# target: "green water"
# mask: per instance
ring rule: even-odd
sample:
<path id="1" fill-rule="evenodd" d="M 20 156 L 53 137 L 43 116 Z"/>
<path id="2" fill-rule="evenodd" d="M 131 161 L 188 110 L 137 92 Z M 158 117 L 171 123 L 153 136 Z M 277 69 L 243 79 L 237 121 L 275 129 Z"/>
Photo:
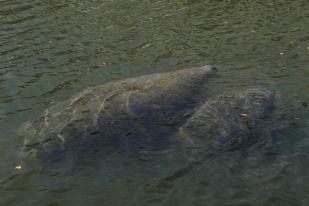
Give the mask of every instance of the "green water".
<path id="1" fill-rule="evenodd" d="M 305 0 L 292 1 L 282 0 L 231 1 L 196 0 L 192 1 L 176 0 L 169 1 L 101 0 L 82 1 L 44 0 L 0 0 L 0 184 L 0 205 L 50 206 L 71 205 L 237 205 L 288 205 L 309 205 L 309 129 L 308 125 L 309 81 L 309 3 Z M 286 112 L 301 125 L 290 131 L 285 131 L 278 139 L 272 154 L 250 154 L 244 155 L 237 151 L 228 153 L 195 168 L 172 183 L 161 188 L 151 189 L 157 180 L 165 174 L 166 169 L 160 159 L 151 161 L 142 161 L 119 155 L 111 156 L 100 161 L 94 158 L 87 163 L 70 169 L 66 167 L 42 169 L 40 165 L 15 171 L 22 141 L 15 133 L 25 121 L 36 117 L 46 108 L 66 99 L 87 87 L 129 77 L 202 65 L 207 63 L 215 65 L 219 68 L 218 76 L 209 81 L 210 90 L 216 93 L 230 89 L 239 89 L 260 85 L 277 90 L 284 99 Z"/>

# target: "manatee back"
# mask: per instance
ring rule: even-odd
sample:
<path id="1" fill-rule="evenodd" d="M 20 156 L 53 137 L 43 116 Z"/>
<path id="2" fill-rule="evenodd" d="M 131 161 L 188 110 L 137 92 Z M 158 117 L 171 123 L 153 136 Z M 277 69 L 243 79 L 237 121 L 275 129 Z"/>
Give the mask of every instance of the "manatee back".
<path id="1" fill-rule="evenodd" d="M 65 101 L 45 110 L 39 118 L 26 124 L 22 133 L 25 137 L 25 148 L 28 150 L 33 150 L 41 152 L 47 152 L 62 149 L 68 149 L 79 150 L 99 144 L 109 147 L 118 147 L 123 149 L 127 149 L 152 145 L 159 142 L 158 146 L 162 145 L 158 139 L 165 137 L 174 132 L 177 126 L 181 124 L 196 104 L 195 98 L 199 97 L 201 86 L 209 76 L 216 71 L 211 65 L 198 68 L 190 69 L 173 72 L 148 75 L 105 84 L 100 86 L 89 88 L 77 95 Z"/>
<path id="2" fill-rule="evenodd" d="M 198 108 L 194 114 L 180 129 L 177 138 L 185 139 L 189 145 L 205 150 L 231 150 L 236 148 L 245 147 L 256 142 L 258 135 L 257 135 L 265 118 L 272 113 L 275 95 L 273 91 L 261 88 L 254 88 L 239 92 L 234 92 L 224 93 L 206 101 L 202 106 Z"/>

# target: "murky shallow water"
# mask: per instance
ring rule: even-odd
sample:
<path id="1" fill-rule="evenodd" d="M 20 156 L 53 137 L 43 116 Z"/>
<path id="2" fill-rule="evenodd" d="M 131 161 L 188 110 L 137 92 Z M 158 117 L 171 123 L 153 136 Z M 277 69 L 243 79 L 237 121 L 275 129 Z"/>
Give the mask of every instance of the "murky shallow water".
<path id="1" fill-rule="evenodd" d="M 0 205 L 188 205 L 309 205 L 309 179 L 309 152 L 308 119 L 309 81 L 309 5 L 307 1 L 215 1 L 113 1 L 74 1 L 0 0 L 0 7 L 0 165 Z M 15 172 L 21 141 L 16 135 L 16 131 L 24 122 L 37 116 L 46 108 L 77 93 L 84 88 L 123 78 L 202 65 L 206 63 L 215 64 L 219 69 L 219 75 L 208 83 L 213 94 L 228 90 L 260 85 L 278 90 L 284 98 L 286 112 L 293 118 L 300 119 L 302 123 L 291 131 L 285 131 L 278 140 L 272 153 L 258 153 L 244 155 L 237 151 L 223 154 L 195 168 L 171 183 L 156 188 L 157 182 L 171 171 L 171 166 L 159 157 L 152 157 L 151 161 L 143 160 L 121 154 L 116 154 L 98 158 L 95 154 L 89 154 L 88 162 L 82 162 L 72 168 L 70 164 L 45 167 L 34 165 Z"/>

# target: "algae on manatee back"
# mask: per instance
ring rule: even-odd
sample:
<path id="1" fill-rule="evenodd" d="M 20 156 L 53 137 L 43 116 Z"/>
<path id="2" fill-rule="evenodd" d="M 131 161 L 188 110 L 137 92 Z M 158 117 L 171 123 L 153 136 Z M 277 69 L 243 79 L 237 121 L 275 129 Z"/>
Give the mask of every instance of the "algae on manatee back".
<path id="1" fill-rule="evenodd" d="M 79 94 L 65 101 L 45 110 L 39 118 L 28 123 L 23 134 L 25 137 L 24 145 L 26 150 L 41 153 L 47 153 L 62 150 L 68 150 L 76 152 L 98 145 L 105 146 L 104 148 L 114 148 L 122 150 L 136 150 L 141 147 L 149 147 L 149 149 L 159 149 L 168 145 L 168 136 L 175 132 L 178 126 L 182 124 L 206 92 L 203 86 L 207 81 L 208 77 L 215 73 L 216 69 L 212 66 L 207 66 L 202 67 L 149 75 L 112 82 L 102 85 L 86 89 Z"/>
<path id="2" fill-rule="evenodd" d="M 270 117 L 274 110 L 275 96 L 275 92 L 259 87 L 241 91 L 227 92 L 211 98 L 205 101 L 201 106 L 197 108 L 195 112 L 179 129 L 174 138 L 184 142 L 182 148 L 188 155 L 187 159 L 194 161 L 200 161 L 206 156 L 212 153 L 216 153 L 219 151 L 225 151 L 239 149 L 245 149 L 255 144 L 268 141 L 271 142 L 271 133 L 273 123 Z"/>

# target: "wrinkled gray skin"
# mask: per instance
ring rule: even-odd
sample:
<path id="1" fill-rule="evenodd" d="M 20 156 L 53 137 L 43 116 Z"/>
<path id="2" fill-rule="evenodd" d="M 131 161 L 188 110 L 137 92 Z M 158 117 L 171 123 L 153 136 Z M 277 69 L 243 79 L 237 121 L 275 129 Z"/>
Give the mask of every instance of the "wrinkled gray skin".
<path id="1" fill-rule="evenodd" d="M 174 170 L 171 174 L 148 185 L 145 191 L 151 191 L 157 189 L 164 189 L 178 179 L 184 176 L 196 167 L 217 156 L 222 152 L 238 149 L 247 149 L 254 145 L 258 147 L 265 147 L 265 144 L 271 143 L 271 133 L 273 129 L 269 118 L 273 112 L 274 106 L 275 96 L 274 92 L 261 88 L 255 88 L 237 92 L 227 92 L 205 101 L 201 106 L 197 108 L 194 114 L 180 127 L 178 132 L 173 137 L 174 140 L 173 151 L 167 158 L 173 160 L 168 164 L 173 164 L 172 168 Z"/>
<path id="2" fill-rule="evenodd" d="M 275 96 L 273 92 L 262 88 L 256 88 L 235 92 L 228 92 L 208 99 L 204 96 L 206 79 L 217 70 L 209 65 L 203 67 L 143 76 L 110 83 L 87 89 L 70 99 L 45 110 L 40 118 L 26 124 L 22 133 L 25 137 L 24 145 L 26 150 L 36 153 L 46 153 L 69 150 L 77 152 L 97 146 L 104 150 L 113 149 L 134 151 L 169 150 L 178 149 L 185 158 L 200 159 L 205 151 L 231 150 L 241 148 L 245 148 L 253 144 L 265 142 L 270 138 L 263 127 L 268 124 L 264 119 L 272 113 Z M 183 159 L 179 156 L 179 160 Z"/>
<path id="3" fill-rule="evenodd" d="M 254 144 L 263 144 L 269 141 L 270 135 L 267 126 L 266 128 L 267 123 L 271 124 L 267 118 L 273 113 L 275 96 L 274 92 L 261 88 L 253 88 L 244 91 L 224 93 L 208 100 L 197 109 L 193 116 L 189 118 L 185 124 L 181 126 L 175 138 L 187 143 L 183 145 L 190 148 L 191 154 L 193 149 L 196 154 L 199 151 L 218 151 L 231 150 L 249 147 Z"/>
<path id="4" fill-rule="evenodd" d="M 127 150 L 132 150 L 147 146 L 156 149 L 168 144 L 167 136 L 175 132 L 177 127 L 183 124 L 188 115 L 190 116 L 199 99 L 206 92 L 203 88 L 207 78 L 216 72 L 216 68 L 208 65 L 202 67 L 166 73 L 162 73 L 143 76 L 110 83 L 86 89 L 76 96 L 45 110 L 41 117 L 24 125 L 21 134 L 25 136 L 24 145 L 25 149 L 33 153 L 46 153 L 61 150 L 69 150 L 78 151 L 86 149 L 95 145 L 106 145 L 106 148 L 115 148 Z"/>

